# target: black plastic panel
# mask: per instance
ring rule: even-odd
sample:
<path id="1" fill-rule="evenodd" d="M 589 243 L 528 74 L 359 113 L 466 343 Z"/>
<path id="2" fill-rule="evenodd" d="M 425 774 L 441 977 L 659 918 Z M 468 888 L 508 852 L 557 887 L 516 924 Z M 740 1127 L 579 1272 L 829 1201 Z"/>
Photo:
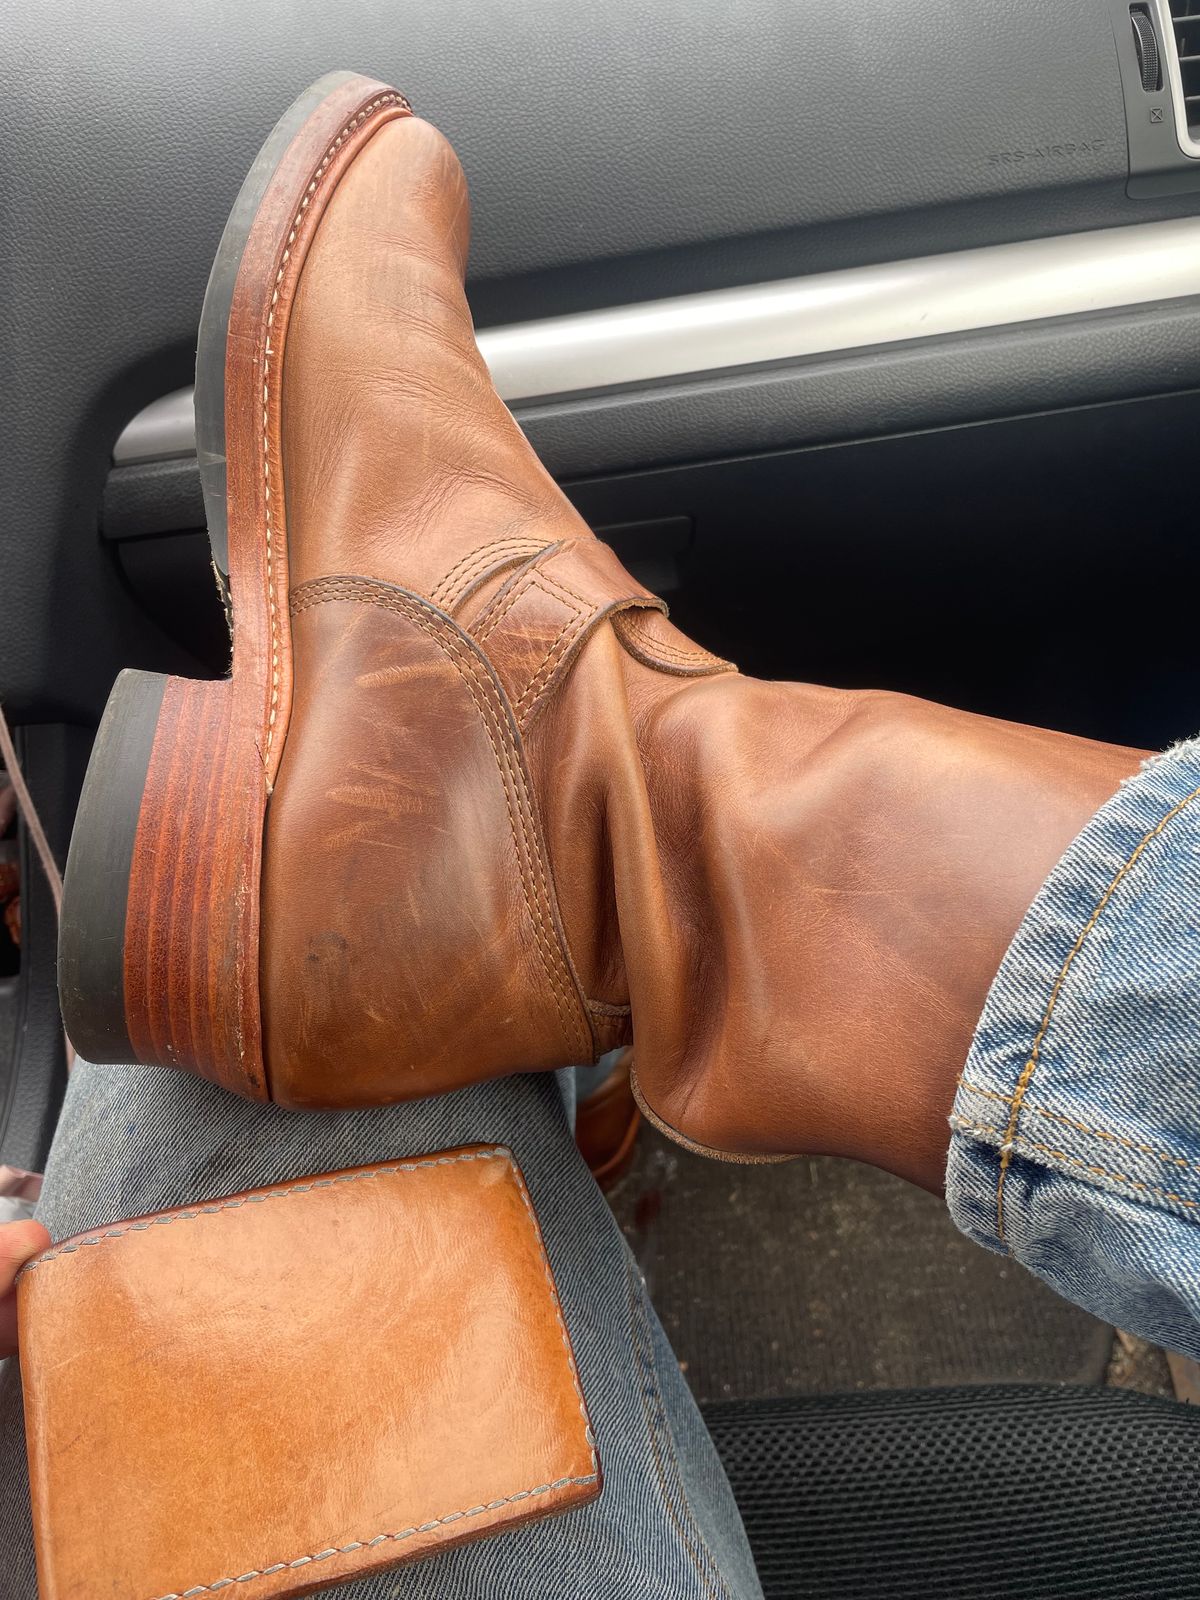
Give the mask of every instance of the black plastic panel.
<path id="1" fill-rule="evenodd" d="M 1186 509 L 1193 498 L 1195 439 L 1200 433 L 1200 391 L 1182 395 L 575 483 L 569 491 L 585 517 L 598 527 L 633 517 L 689 516 L 695 529 L 688 549 L 677 557 L 680 580 L 671 615 L 687 632 L 757 676 L 902 690 L 981 712 L 1135 746 L 1158 748 L 1200 729 L 1200 661 L 1193 646 L 1195 596 L 1200 590 L 1200 550 Z"/>

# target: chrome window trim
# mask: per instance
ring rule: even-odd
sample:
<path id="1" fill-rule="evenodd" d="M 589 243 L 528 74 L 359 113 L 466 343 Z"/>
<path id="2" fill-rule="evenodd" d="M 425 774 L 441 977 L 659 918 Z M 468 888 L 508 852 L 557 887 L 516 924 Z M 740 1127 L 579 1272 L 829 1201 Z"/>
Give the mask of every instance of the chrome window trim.
<path id="1" fill-rule="evenodd" d="M 478 340 L 501 396 L 510 404 L 615 389 L 892 344 L 1074 316 L 1200 294 L 1200 216 L 979 248 L 604 309 L 484 330 Z M 190 388 L 156 400 L 126 426 L 113 450 L 114 463 L 125 464 L 185 457 L 195 452 Z"/>

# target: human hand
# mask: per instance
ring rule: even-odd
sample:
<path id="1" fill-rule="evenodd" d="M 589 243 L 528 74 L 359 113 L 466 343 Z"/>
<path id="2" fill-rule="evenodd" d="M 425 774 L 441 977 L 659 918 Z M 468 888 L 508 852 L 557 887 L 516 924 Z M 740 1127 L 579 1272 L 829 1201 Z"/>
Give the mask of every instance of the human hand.
<path id="1" fill-rule="evenodd" d="M 0 1225 L 0 1359 L 15 1354 L 17 1348 L 16 1277 L 21 1267 L 36 1254 L 51 1244 L 50 1235 L 42 1224 L 31 1219 Z"/>

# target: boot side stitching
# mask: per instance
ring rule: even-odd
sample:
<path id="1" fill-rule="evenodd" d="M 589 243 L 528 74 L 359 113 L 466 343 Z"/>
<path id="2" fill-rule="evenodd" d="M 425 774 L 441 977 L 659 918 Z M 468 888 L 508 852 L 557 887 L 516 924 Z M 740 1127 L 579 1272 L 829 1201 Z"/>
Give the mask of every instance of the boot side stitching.
<path id="1" fill-rule="evenodd" d="M 514 559 L 523 555 L 534 555 L 547 547 L 533 539 L 512 537 L 483 544 L 467 554 L 446 573 L 429 597 L 432 603 L 446 610 L 456 587 L 468 586 L 480 572 L 485 572 L 502 553 L 506 553 Z"/>
<path id="2" fill-rule="evenodd" d="M 546 563 L 541 563 L 534 567 L 530 582 L 539 581 L 543 587 L 549 586 L 558 591 L 559 597 L 582 606 L 589 614 L 600 603 L 579 593 L 546 568 Z M 568 546 L 559 546 L 560 551 Z"/>
<path id="3" fill-rule="evenodd" d="M 595 1050 L 591 1027 L 578 992 L 572 998 L 571 985 L 577 983 L 570 960 L 548 931 L 536 891 L 531 895 L 529 886 L 535 871 L 552 927 L 554 923 L 552 900 L 536 826 L 532 821 L 536 814 L 523 763 L 508 750 L 511 734 L 494 683 L 473 654 L 465 655 L 470 671 L 464 669 L 462 644 L 437 612 L 429 613 L 403 591 L 392 592 L 368 580 L 321 578 L 292 592 L 291 608 L 294 613 L 328 601 L 340 600 L 377 605 L 407 618 L 429 636 L 443 650 L 463 680 L 480 715 L 501 776 L 514 843 L 522 871 L 522 882 L 543 964 L 568 1045 L 583 1052 L 581 1059 L 589 1059 Z M 513 810 L 514 769 L 525 805 Z M 480 701 L 477 689 L 497 703 L 489 709 Z M 493 729 L 493 722 L 503 730 L 499 747 Z M 501 761 L 501 746 L 508 765 Z"/>
<path id="4" fill-rule="evenodd" d="M 473 635 L 481 647 L 491 633 L 511 608 L 526 592 L 528 585 L 518 573 L 512 588 L 499 606 L 494 610 L 481 631 Z"/>
<path id="5" fill-rule="evenodd" d="M 569 991 L 560 997 L 557 973 L 552 956 L 548 964 L 543 943 L 550 949 L 549 938 L 536 897 L 530 895 L 527 878 L 533 871 L 525 835 L 525 821 L 522 813 L 520 831 L 513 811 L 510 792 L 510 774 L 502 764 L 489 717 L 474 689 L 473 675 L 464 672 L 456 654 L 446 647 L 445 651 L 463 679 L 480 715 L 501 775 L 512 833 L 521 869 L 527 904 L 535 923 L 535 931 L 543 957 L 543 965 L 551 984 L 553 997 L 565 1035 L 570 1042 L 572 1032 Z M 441 645 L 450 645 L 423 618 L 422 614 L 406 610 L 389 596 L 364 595 L 350 590 L 331 588 L 327 593 L 312 597 L 297 591 L 292 603 L 293 612 L 330 600 L 342 600 L 379 605 L 405 616 Z M 567 1008 L 565 1012 L 562 1001 L 565 997 Z"/>
<path id="6" fill-rule="evenodd" d="M 462 557 L 444 574 L 430 594 L 430 602 L 441 605 L 440 597 L 454 588 L 455 581 L 464 570 L 487 561 L 494 553 L 526 549 L 532 541 L 516 537 L 489 541 L 475 547 Z"/>
<path id="7" fill-rule="evenodd" d="M 581 640 L 606 620 L 614 620 L 629 609 L 644 604 L 640 599 L 633 598 L 623 601 L 615 601 L 579 619 L 578 624 L 570 638 L 563 637 L 574 624 L 567 623 L 514 708 L 522 733 L 527 732 L 538 713 L 540 695 L 551 687 L 556 674 Z M 527 709 L 525 703 L 532 694 L 534 699 Z M 561 640 L 561 648 L 557 648 L 557 658 L 551 659 Z"/>
<path id="8" fill-rule="evenodd" d="M 529 559 L 527 551 L 520 551 L 508 557 L 495 560 L 480 568 L 473 569 L 466 582 L 460 584 L 452 594 L 446 598 L 441 607 L 450 616 L 457 621 L 459 613 L 477 591 L 497 576 L 502 579 L 523 567 Z"/>
<path id="9" fill-rule="evenodd" d="M 548 677 L 552 674 L 557 661 L 568 652 L 575 636 L 582 631 L 589 620 L 587 616 L 574 615 L 568 619 L 552 642 L 543 658 L 514 707 L 514 713 L 520 725 L 527 701 L 543 687 Z"/>
<path id="10" fill-rule="evenodd" d="M 717 666 L 727 666 L 732 665 L 701 646 L 693 646 L 689 649 L 654 639 L 636 619 L 630 618 L 622 624 L 624 630 L 629 634 L 650 653 L 658 653 L 681 664 L 685 664 L 701 660 Z"/>
<path id="11" fill-rule="evenodd" d="M 379 605 L 404 615 L 442 647 L 466 685 L 480 715 L 501 776 L 512 834 L 522 872 L 522 881 L 527 904 L 534 921 L 539 950 L 565 1037 L 573 1049 L 583 1041 L 583 1030 L 572 1013 L 569 990 L 564 986 L 554 960 L 554 949 L 536 894 L 531 896 L 528 883 L 534 864 L 528 842 L 526 818 L 518 805 L 519 827 L 513 809 L 511 795 L 511 771 L 502 762 L 489 717 L 476 692 L 475 663 L 470 674 L 464 670 L 458 657 L 457 642 L 442 636 L 419 611 L 404 608 L 397 597 L 337 591 L 331 588 L 329 593 L 311 598 L 293 599 L 293 610 L 301 610 L 328 600 L 347 600 Z M 591 1054 L 590 1027 L 587 1040 L 582 1047 Z M 546 893 L 544 875 L 541 889 Z"/>

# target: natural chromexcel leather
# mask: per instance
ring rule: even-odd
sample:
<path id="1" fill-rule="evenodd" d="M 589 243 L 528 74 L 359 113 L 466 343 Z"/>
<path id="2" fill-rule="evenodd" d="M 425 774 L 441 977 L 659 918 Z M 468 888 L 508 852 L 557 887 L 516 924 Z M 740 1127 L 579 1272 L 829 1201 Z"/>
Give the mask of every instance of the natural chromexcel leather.
<path id="1" fill-rule="evenodd" d="M 633 1029 L 601 809 L 578 813 L 570 825 L 592 841 L 584 875 L 558 866 L 543 823 L 547 787 L 583 776 L 533 759 L 535 732 L 580 670 L 602 678 L 616 749 L 597 722 L 585 767 L 633 754 L 625 673 L 641 674 L 669 693 L 687 680 L 733 672 L 666 622 L 664 608 L 587 529 L 545 473 L 494 390 L 477 350 L 462 288 L 468 213 L 464 180 L 449 145 L 428 125 L 408 118 L 380 129 L 342 178 L 309 249 L 291 310 L 285 356 L 281 440 L 286 495 L 294 684 L 287 744 L 268 814 L 264 875 L 262 972 L 267 1071 L 273 1098 L 290 1105 L 355 1105 L 441 1091 L 477 1077 L 586 1061 L 630 1038 Z"/>
<path id="2" fill-rule="evenodd" d="M 266 822 L 261 963 L 266 1068 L 272 1098 L 289 1105 L 360 1105 L 439 1092 L 485 1076 L 584 1061 L 631 1042 L 640 1102 L 670 1133 L 717 1153 L 768 1159 L 804 1150 L 857 1154 L 936 1187 L 954 1078 L 1006 943 L 1058 853 L 1136 761 L 1136 754 L 905 700 L 751 680 L 687 639 L 583 523 L 540 465 L 492 386 L 476 347 L 462 284 L 469 226 L 465 181 L 448 143 L 426 123 L 405 117 L 377 131 L 343 174 L 310 245 L 293 302 L 284 361 L 281 448 L 286 494 L 294 682 L 289 733 Z"/>
<path id="3" fill-rule="evenodd" d="M 40 1600 L 139 1600 L 243 1592 L 257 1600 L 285 1600 L 586 1503 L 600 1491 L 600 1469 L 565 1325 L 525 1182 L 507 1149 L 479 1146 L 312 1177 L 110 1225 L 52 1246 L 25 1267 L 18 1281 L 19 1328 Z"/>

